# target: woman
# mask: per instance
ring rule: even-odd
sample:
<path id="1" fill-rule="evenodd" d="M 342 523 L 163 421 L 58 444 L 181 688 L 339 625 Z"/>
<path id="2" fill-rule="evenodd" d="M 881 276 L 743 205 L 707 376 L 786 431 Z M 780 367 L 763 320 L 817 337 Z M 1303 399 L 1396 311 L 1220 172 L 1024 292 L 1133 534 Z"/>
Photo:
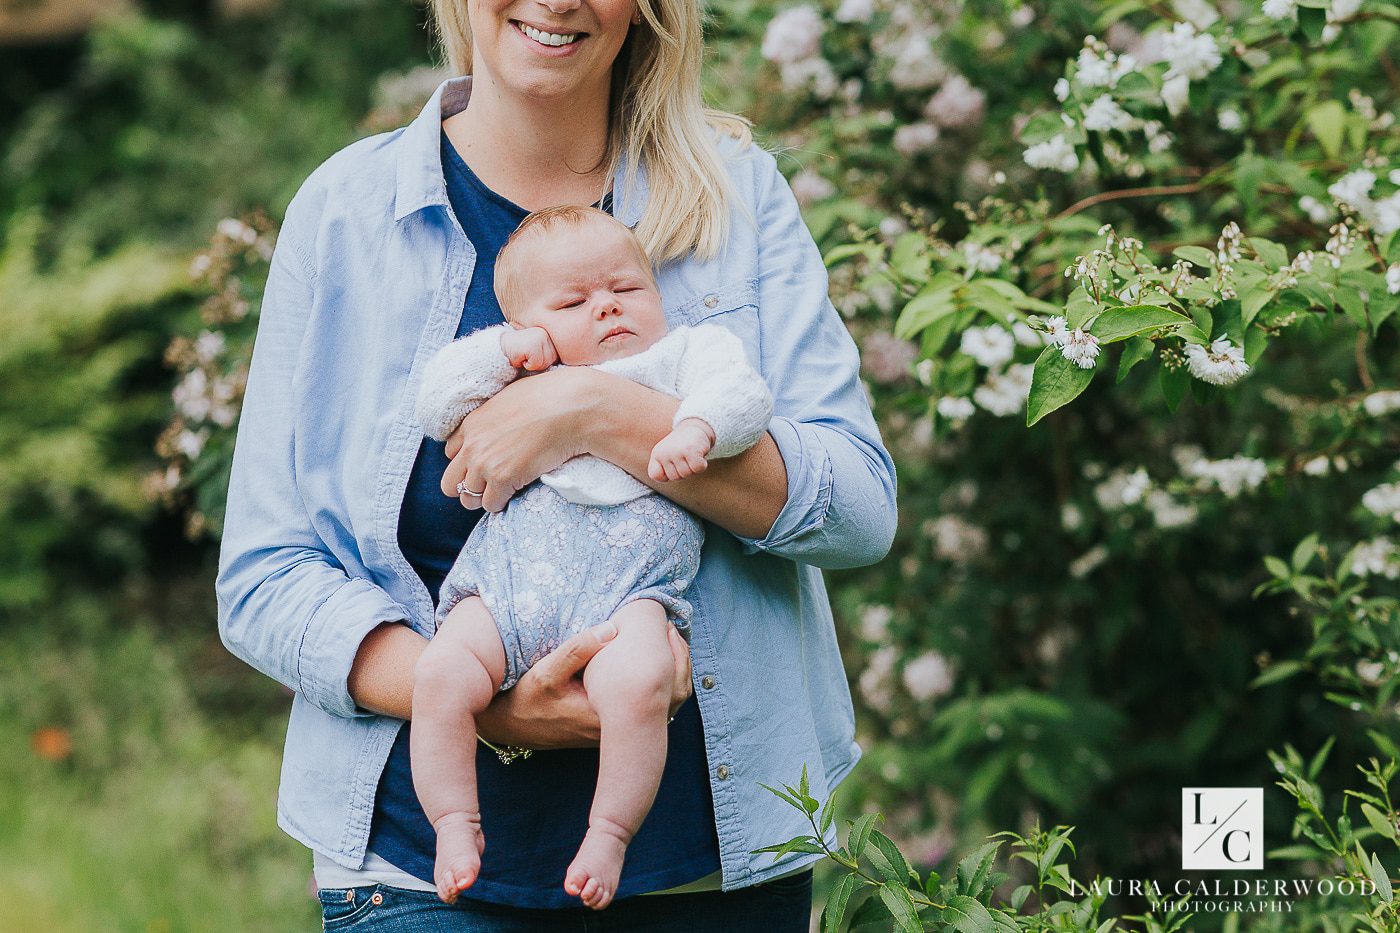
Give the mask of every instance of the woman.
<path id="1" fill-rule="evenodd" d="M 500 510 L 512 494 L 573 455 L 589 452 L 615 463 L 712 524 L 693 585 L 693 644 L 676 643 L 678 686 L 665 775 L 652 812 L 630 848 L 616 903 L 587 922 L 626 930 L 805 930 L 810 906 L 810 854 L 774 859 L 751 850 L 802 833 L 805 821 L 758 785 L 792 780 L 807 766 L 813 795 L 824 798 L 858 760 L 849 695 L 819 568 L 861 566 L 885 555 L 895 531 L 895 476 L 859 383 L 857 349 L 828 299 L 825 267 L 772 156 L 751 144 L 743 120 L 701 108 L 701 7 L 698 0 L 436 0 L 435 16 L 454 69 L 472 76 L 445 81 L 409 127 L 351 144 L 316 170 L 289 205 L 267 284 L 234 460 L 218 582 L 220 634 L 231 652 L 295 690 L 278 806 L 279 826 L 311 848 L 327 928 L 455 930 L 581 930 L 586 910 L 562 890 L 563 868 L 582 836 L 596 773 L 598 724 L 576 676 L 609 633 L 586 631 L 542 661 L 479 720 L 485 739 L 537 750 L 508 764 L 485 748 L 477 757 L 483 821 L 491 840 L 477 884 L 450 908 L 431 892 L 433 837 L 414 795 L 407 757 L 414 665 L 430 634 L 437 588 L 482 509 Z M 423 365 L 447 340 L 502 319 L 490 290 L 495 252 L 525 212 L 559 203 L 599 203 L 635 229 L 652 257 L 671 324 L 712 322 L 732 329 L 773 390 L 776 412 L 767 435 L 750 450 L 686 480 L 656 484 L 646 475 L 649 449 L 668 431 L 677 400 L 590 368 L 564 368 L 519 380 L 469 416 L 446 446 L 423 439 L 411 411 Z"/>

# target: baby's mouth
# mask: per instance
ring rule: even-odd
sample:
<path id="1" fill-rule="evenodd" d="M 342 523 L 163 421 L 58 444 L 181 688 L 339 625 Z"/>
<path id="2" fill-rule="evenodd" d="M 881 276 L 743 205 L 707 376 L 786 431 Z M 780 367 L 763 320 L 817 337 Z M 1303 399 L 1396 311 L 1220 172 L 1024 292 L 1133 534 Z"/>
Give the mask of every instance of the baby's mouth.
<path id="1" fill-rule="evenodd" d="M 636 336 L 633 332 L 624 328 L 616 328 L 606 334 L 601 342 L 606 343 L 620 337 L 629 336 Z"/>

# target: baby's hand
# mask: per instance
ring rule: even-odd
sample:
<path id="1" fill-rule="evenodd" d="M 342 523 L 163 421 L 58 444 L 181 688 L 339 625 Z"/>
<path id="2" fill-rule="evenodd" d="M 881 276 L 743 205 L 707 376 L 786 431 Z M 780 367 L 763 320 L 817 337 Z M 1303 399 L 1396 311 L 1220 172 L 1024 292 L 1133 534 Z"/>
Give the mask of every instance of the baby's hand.
<path id="1" fill-rule="evenodd" d="M 557 352 L 547 332 L 538 326 L 504 331 L 501 338 L 501 348 L 511 365 L 531 371 L 540 371 L 548 368 L 558 361 Z"/>
<path id="2" fill-rule="evenodd" d="M 714 432 L 704 420 L 697 418 L 686 418 L 653 447 L 648 469 L 649 476 L 655 481 L 672 481 L 685 478 L 704 471 L 707 467 L 706 456 L 714 445 Z"/>

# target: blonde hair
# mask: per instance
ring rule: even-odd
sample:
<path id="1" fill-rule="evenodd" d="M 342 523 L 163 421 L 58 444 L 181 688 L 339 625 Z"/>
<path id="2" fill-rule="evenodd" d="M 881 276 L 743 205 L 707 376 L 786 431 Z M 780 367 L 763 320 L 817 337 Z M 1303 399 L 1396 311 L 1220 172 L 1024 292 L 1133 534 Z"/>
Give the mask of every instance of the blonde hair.
<path id="1" fill-rule="evenodd" d="M 627 169 L 623 182 L 626 191 L 634 190 L 636 165 L 645 164 L 649 192 L 647 205 L 635 231 L 645 251 L 658 265 L 694 252 L 702 259 L 715 258 L 728 236 L 729 207 L 736 197 L 718 145 L 718 134 L 730 135 L 744 145 L 751 143 L 750 121 L 741 116 L 704 107 L 701 90 L 703 31 L 701 0 L 636 0 L 643 23 L 632 26 L 613 66 L 607 141 L 601 161 L 612 179 L 625 158 Z M 432 0 L 433 17 L 438 38 L 454 73 L 472 73 L 472 40 L 465 0 Z"/>
<path id="2" fill-rule="evenodd" d="M 655 280 L 651 261 L 634 231 L 608 213 L 592 206 L 574 205 L 558 205 L 529 213 L 509 236 L 497 254 L 494 268 L 493 287 L 503 314 L 507 321 L 516 321 L 515 310 L 519 302 L 520 294 L 516 284 L 521 275 L 518 243 L 524 238 L 541 236 L 561 227 L 573 229 L 599 221 L 607 223 L 622 231 L 635 252 L 643 269 L 655 287 Z"/>

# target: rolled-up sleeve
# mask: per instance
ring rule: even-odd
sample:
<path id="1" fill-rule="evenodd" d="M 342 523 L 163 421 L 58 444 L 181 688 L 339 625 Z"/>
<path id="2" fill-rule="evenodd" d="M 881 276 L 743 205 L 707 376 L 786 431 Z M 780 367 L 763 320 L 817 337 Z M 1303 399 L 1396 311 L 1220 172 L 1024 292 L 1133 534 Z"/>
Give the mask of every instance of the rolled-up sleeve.
<path id="1" fill-rule="evenodd" d="M 373 715 L 356 706 L 346 687 L 350 669 L 364 635 L 382 623 L 404 620 L 410 616 L 386 591 L 367 580 L 350 576 L 315 530 L 298 488 L 295 475 L 296 369 L 315 289 L 314 266 L 306 259 L 317 221 L 309 213 L 304 189 L 291 204 L 273 256 L 264 295 L 233 457 L 216 584 L 219 634 L 225 646 L 240 659 L 292 689 L 324 711 L 342 717 Z"/>
<path id="2" fill-rule="evenodd" d="M 768 428 L 784 459 L 788 482 L 788 498 L 768 534 L 760 538 L 739 537 L 747 552 L 763 551 L 827 569 L 857 567 L 877 562 L 891 549 L 897 520 L 895 467 L 879 433 L 859 378 L 859 350 L 828 295 L 828 276 L 818 248 L 803 220 L 796 199 L 770 153 L 757 151 L 766 181 L 758 197 L 760 354 L 765 378 L 774 394 L 774 416 Z"/>

